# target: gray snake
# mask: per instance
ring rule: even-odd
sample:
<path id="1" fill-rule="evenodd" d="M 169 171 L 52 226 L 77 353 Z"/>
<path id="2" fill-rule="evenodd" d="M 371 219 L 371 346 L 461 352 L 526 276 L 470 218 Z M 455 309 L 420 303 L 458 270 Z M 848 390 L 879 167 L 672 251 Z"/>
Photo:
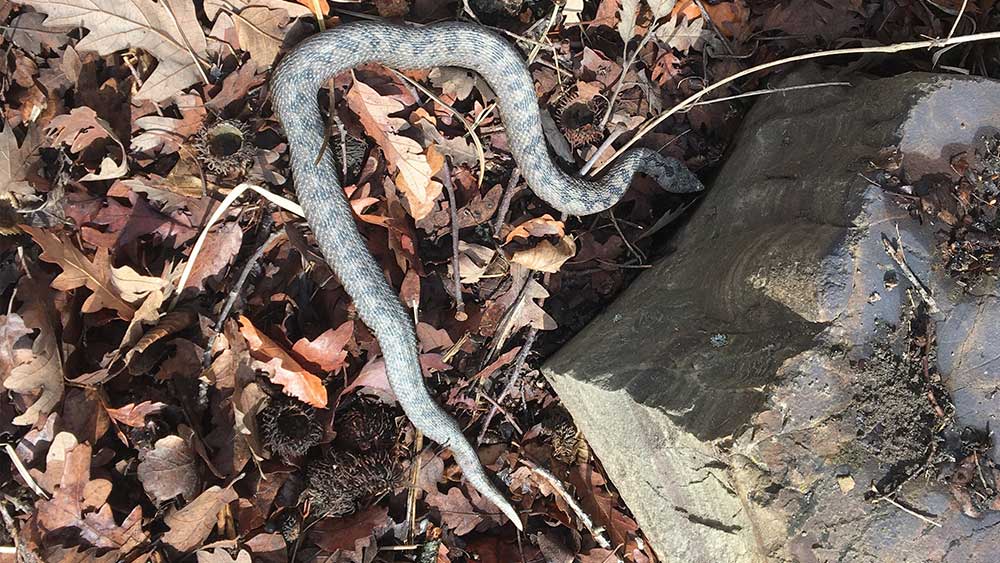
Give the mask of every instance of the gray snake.
<path id="1" fill-rule="evenodd" d="M 530 73 L 517 50 L 496 34 L 474 24 L 446 23 L 417 28 L 378 22 L 360 22 L 341 25 L 305 40 L 281 61 L 272 78 L 272 105 L 289 141 L 291 163 L 297 196 L 320 248 L 354 303 L 361 320 L 373 331 L 383 352 L 389 382 L 408 418 L 425 436 L 449 448 L 468 482 L 521 529 L 522 523 L 515 509 L 489 479 L 475 451 L 455 421 L 432 399 L 422 381 L 413 322 L 357 231 L 351 207 L 344 196 L 330 151 L 325 150 L 326 129 L 316 97 L 326 81 L 343 71 L 374 61 L 399 70 L 451 65 L 474 70 L 488 82 L 496 94 L 499 112 L 506 128 L 509 146 L 525 180 L 536 194 L 556 209 L 572 215 L 592 214 L 610 208 L 622 197 L 635 173 L 645 173 L 670 192 L 687 193 L 702 189 L 701 183 L 682 163 L 647 149 L 633 149 L 623 154 L 600 180 L 590 181 L 566 175 L 553 163 L 545 146 L 538 105 Z"/>

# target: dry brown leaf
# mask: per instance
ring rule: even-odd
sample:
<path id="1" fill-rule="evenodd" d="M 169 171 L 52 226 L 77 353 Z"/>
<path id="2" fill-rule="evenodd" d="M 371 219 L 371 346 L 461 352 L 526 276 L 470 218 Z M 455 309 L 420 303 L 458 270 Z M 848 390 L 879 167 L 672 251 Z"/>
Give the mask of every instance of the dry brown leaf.
<path id="1" fill-rule="evenodd" d="M 444 185 L 431 178 L 440 170 L 444 159 L 431 148 L 425 155 L 419 142 L 396 133 L 407 125 L 405 119 L 390 116 L 404 109 L 403 104 L 391 97 L 382 95 L 363 82 L 355 81 L 345 98 L 349 106 L 359 118 L 368 133 L 381 148 L 387 159 L 391 169 L 397 172 L 395 183 L 406 198 L 411 216 L 418 220 L 426 216 L 433 210 L 434 202 L 441 194 Z"/>
<path id="2" fill-rule="evenodd" d="M 467 98 L 476 84 L 476 76 L 470 71 L 466 69 L 453 67 L 436 67 L 429 72 L 428 77 L 434 86 L 440 88 L 445 95 L 456 100 L 461 100 Z"/>
<path id="3" fill-rule="evenodd" d="M 182 553 L 190 552 L 202 544 L 216 524 L 218 512 L 227 504 L 236 500 L 238 496 L 231 486 L 224 489 L 216 485 L 205 490 L 193 501 L 178 511 L 168 514 L 164 519 L 164 523 L 170 528 L 162 537 L 162 542 Z"/>
<path id="4" fill-rule="evenodd" d="M 135 308 L 123 299 L 111 280 L 111 269 L 108 249 L 97 249 L 93 263 L 89 260 L 70 242 L 42 229 L 24 226 L 24 230 L 43 248 L 41 259 L 59 265 L 64 270 L 52 283 L 52 287 L 58 290 L 66 291 L 85 286 L 93 292 L 82 305 L 82 313 L 94 313 L 106 307 L 115 310 L 122 319 L 129 320 L 135 312 Z"/>
<path id="5" fill-rule="evenodd" d="M 347 352 L 344 348 L 348 342 L 352 339 L 354 331 L 354 321 L 348 320 L 336 329 L 329 329 L 312 341 L 302 338 L 294 344 L 292 350 L 305 360 L 315 364 L 325 371 L 329 372 L 336 371 L 344 367 L 347 357 Z"/>
<path id="6" fill-rule="evenodd" d="M 224 224 L 209 233 L 187 281 L 185 287 L 202 288 L 204 283 L 207 278 L 220 274 L 236 256 L 242 243 L 242 230 L 236 222 Z"/>
<path id="7" fill-rule="evenodd" d="M 211 552 L 205 550 L 197 551 L 197 563 L 252 563 L 252 558 L 250 553 L 244 550 L 240 550 L 234 559 L 229 552 L 222 548 L 216 548 Z"/>
<path id="8" fill-rule="evenodd" d="M 205 103 L 205 107 L 220 114 L 230 104 L 236 101 L 246 101 L 250 90 L 265 82 L 265 75 L 256 73 L 258 66 L 254 58 L 251 58 L 224 79 L 220 90 L 209 101 Z"/>
<path id="9" fill-rule="evenodd" d="M 150 76 L 145 79 L 136 96 L 138 100 L 164 101 L 201 79 L 195 58 L 207 61 L 207 42 L 191 0 L 112 0 L 97 2 L 90 0 L 62 0 L 58 2 L 47 0 L 20 0 L 24 3 L 49 16 L 44 23 L 46 27 L 86 27 L 90 32 L 76 45 L 77 51 L 95 51 L 102 55 L 109 55 L 119 51 L 140 48 L 158 58 L 158 64 Z"/>
<path id="10" fill-rule="evenodd" d="M 294 18 L 312 15 L 309 7 L 297 4 L 289 0 L 204 0 L 204 9 L 207 16 L 210 20 L 215 20 L 219 13 L 224 13 L 229 14 L 238 13 L 247 8 L 253 6 L 263 6 L 275 10 L 281 10 L 286 12 Z"/>
<path id="11" fill-rule="evenodd" d="M 39 161 L 36 152 L 43 142 L 43 137 L 36 126 L 29 126 L 27 135 L 19 148 L 12 126 L 8 126 L 0 134 L 0 197 L 8 193 L 18 200 L 34 195 L 35 191 L 27 180 L 28 174 L 32 166 Z"/>
<path id="12" fill-rule="evenodd" d="M 366 510 L 343 518 L 329 519 L 324 519 L 310 529 L 310 539 L 314 540 L 317 545 L 332 553 L 341 550 L 353 552 L 366 548 L 374 543 L 374 535 L 379 533 L 392 524 L 391 520 L 388 516 L 388 509 L 381 506 L 374 506 Z"/>
<path id="13" fill-rule="evenodd" d="M 638 13 L 639 4 L 639 0 L 621 0 L 620 18 L 617 27 L 620 36 L 626 44 L 636 35 L 636 21 Z"/>
<path id="14" fill-rule="evenodd" d="M 704 42 L 706 33 L 703 29 L 705 21 L 702 17 L 691 21 L 686 19 L 678 23 L 672 19 L 657 29 L 656 38 L 663 43 L 682 53 L 686 54 L 692 48 L 699 49 Z"/>
<path id="15" fill-rule="evenodd" d="M 479 245 L 459 241 L 459 257 L 458 264 L 461 284 L 471 284 L 478 283 L 489 267 L 497 253 L 495 249 Z M 449 263 L 449 271 L 451 267 L 451 263 Z"/>
<path id="16" fill-rule="evenodd" d="M 564 235 L 555 245 L 548 240 L 542 240 L 536 245 L 530 248 L 514 251 L 511 261 L 536 271 L 551 273 L 557 272 L 566 261 L 576 254 L 576 246 L 572 238 Z"/>
<path id="17" fill-rule="evenodd" d="M 136 506 L 128 515 L 121 526 L 116 524 L 111 508 L 106 502 L 111 489 L 109 482 L 102 480 L 90 481 L 91 447 L 84 443 L 67 450 L 61 480 L 51 500 L 41 500 L 36 504 L 39 526 L 47 532 L 69 528 L 78 530 L 81 538 L 91 545 L 101 548 L 114 548 L 126 552 L 141 544 L 146 538 L 142 528 L 142 507 Z"/>
<path id="18" fill-rule="evenodd" d="M 459 487 L 451 487 L 446 494 L 428 494 L 426 498 L 427 504 L 438 509 L 441 514 L 442 526 L 450 528 L 456 536 L 460 536 L 468 533 L 484 520 L 477 512 L 475 508 Z"/>
<path id="19" fill-rule="evenodd" d="M 365 365 L 357 377 L 341 391 L 340 396 L 346 395 L 353 390 L 360 387 L 364 387 L 386 392 L 386 397 L 395 402 L 395 396 L 388 382 L 384 358 L 378 358 Z M 426 353 L 418 355 L 422 371 L 425 375 L 433 371 L 447 371 L 452 367 L 444 362 L 441 353 Z"/>
<path id="20" fill-rule="evenodd" d="M 127 364 L 131 362 L 132 358 L 143 353 L 153 344 L 171 335 L 180 332 L 198 321 L 198 315 L 193 311 L 185 309 L 179 309 L 170 312 L 163 316 L 155 326 L 146 332 L 126 354 L 125 359 Z"/>
<path id="21" fill-rule="evenodd" d="M 155 150 L 159 150 L 161 154 L 172 154 L 177 152 L 184 141 L 200 130 L 204 123 L 207 112 L 204 106 L 200 95 L 192 94 L 181 94 L 176 96 L 175 100 L 181 114 L 180 118 L 167 117 L 159 115 L 148 115 L 134 119 L 134 125 L 144 131 L 131 139 L 131 150 L 139 152 L 147 152 Z"/>
<path id="22" fill-rule="evenodd" d="M 23 413 L 12 420 L 13 424 L 30 426 L 46 416 L 58 405 L 64 390 L 64 377 L 56 339 L 53 333 L 43 330 L 35 340 L 32 349 L 34 357 L 31 362 L 15 367 L 2 383 L 5 388 L 18 394 L 27 394 L 39 390 L 39 395 L 32 405 Z"/>
<path id="23" fill-rule="evenodd" d="M 512 229 L 505 239 L 505 243 L 509 243 L 516 238 L 544 237 L 549 236 L 557 236 L 561 237 L 565 236 L 565 226 L 563 222 L 555 219 L 550 214 L 544 214 L 543 216 L 531 219 L 523 223 Z"/>
<path id="24" fill-rule="evenodd" d="M 141 428 L 146 424 L 146 417 L 160 412 L 168 406 L 164 403 L 148 401 L 144 401 L 140 403 L 131 403 L 118 408 L 105 408 L 111 418 L 130 427 Z"/>
<path id="25" fill-rule="evenodd" d="M 290 20 L 288 13 L 283 10 L 272 10 L 265 7 L 253 6 L 242 10 L 237 14 L 232 16 L 237 33 L 240 47 L 250 53 L 253 60 L 266 68 L 273 63 L 280 51 L 287 26 Z"/>
<path id="26" fill-rule="evenodd" d="M 169 285 L 168 281 L 158 277 L 141 275 L 128 265 L 121 267 L 112 267 L 111 282 L 125 301 L 134 303 L 157 291 L 163 291 Z"/>
<path id="27" fill-rule="evenodd" d="M 315 407 L 326 408 L 328 400 L 326 389 L 321 379 L 306 370 L 279 345 L 264 334 L 256 329 L 248 318 L 239 316 L 240 332 L 247 341 L 254 358 L 264 363 L 272 382 L 283 387 L 285 393 Z"/>
<path id="28" fill-rule="evenodd" d="M 22 317 L 14 312 L 9 315 L 0 315 L 0 382 L 8 376 L 15 367 L 32 360 L 33 355 L 29 349 L 18 348 L 17 344 L 21 337 L 31 334 L 33 329 L 27 327 Z"/>
<path id="29" fill-rule="evenodd" d="M 147 453 L 137 468 L 137 475 L 145 490 L 158 504 L 180 495 L 188 501 L 198 493 L 199 480 L 195 455 L 190 446 L 184 439 L 176 435 L 170 435 L 156 441 L 153 450 Z"/>

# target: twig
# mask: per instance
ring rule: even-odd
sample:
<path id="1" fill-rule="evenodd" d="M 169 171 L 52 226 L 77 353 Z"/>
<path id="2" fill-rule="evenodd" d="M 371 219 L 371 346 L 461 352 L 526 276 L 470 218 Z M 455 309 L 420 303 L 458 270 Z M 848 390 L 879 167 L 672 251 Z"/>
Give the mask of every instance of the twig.
<path id="1" fill-rule="evenodd" d="M 881 496 L 872 499 L 872 503 L 875 504 L 884 501 L 889 503 L 901 510 L 927 523 L 936 527 L 941 527 L 941 524 L 914 510 L 909 508 L 893 499 L 890 495 L 882 495 L 874 485 L 871 486 L 871 491 Z"/>
<path id="2" fill-rule="evenodd" d="M 481 430 L 477 440 L 477 444 L 482 444 L 491 422 L 504 399 L 509 395 L 515 383 L 519 380 L 524 364 L 537 336 L 538 328 L 531 327 L 526 336 L 525 341 L 517 355 L 511 368 L 510 375 L 506 384 L 485 418 L 482 424 Z M 516 428 L 517 425 L 510 416 L 504 413 Z"/>
<path id="3" fill-rule="evenodd" d="M 499 403 L 496 399 L 494 399 L 487 393 L 480 391 L 478 395 L 484 398 L 491 404 L 491 412 L 499 411 L 513 426 L 519 435 L 523 435 L 524 431 L 517 422 L 515 418 L 504 408 Z M 485 436 L 485 432 L 482 432 L 479 439 L 479 443 L 481 443 Z"/>
<path id="4" fill-rule="evenodd" d="M 962 5 L 948 34 L 947 37 L 949 39 L 953 36 L 963 16 L 968 4 L 968 0 L 963 0 Z"/>
<path id="5" fill-rule="evenodd" d="M 521 462 L 528 466 L 533 472 L 547 480 L 556 492 L 561 495 L 582 523 L 590 532 L 599 546 L 605 549 L 610 548 L 610 543 L 604 535 L 604 528 L 600 526 L 595 526 L 592 520 L 583 510 L 575 500 L 566 490 L 561 481 L 548 471 L 526 458 L 522 457 Z"/>
<path id="6" fill-rule="evenodd" d="M 517 185 L 521 177 L 519 168 L 515 167 L 512 172 L 510 179 L 505 189 L 500 203 L 498 207 L 494 221 L 493 228 L 494 238 L 499 239 L 501 229 L 506 220 L 510 205 L 515 194 Z"/>
<path id="7" fill-rule="evenodd" d="M 416 502 L 419 489 L 416 485 L 419 474 L 420 464 L 420 453 L 423 449 L 423 434 L 417 429 L 414 444 L 414 452 L 416 452 L 411 470 L 411 482 L 408 489 L 407 500 L 407 537 L 408 543 L 413 543 L 413 539 L 415 535 L 416 519 Z"/>
<path id="8" fill-rule="evenodd" d="M 883 234 L 882 239 L 883 245 L 887 253 L 897 264 L 904 275 L 928 306 L 928 311 L 933 314 L 941 312 L 930 292 L 923 284 L 912 270 L 906 263 L 901 241 L 898 237 L 894 240 L 890 240 L 887 236 Z"/>
<path id="9" fill-rule="evenodd" d="M 586 175 L 589 171 L 596 163 L 601 154 L 610 147 L 615 140 L 626 131 L 623 129 L 619 129 L 610 134 L 602 143 L 584 165 L 580 169 L 579 174 L 582 176 Z"/>
<path id="10" fill-rule="evenodd" d="M 612 157 L 594 171 L 599 172 L 661 123 L 671 116 L 723 86 L 753 73 L 799 61 L 853 54 L 884 53 L 890 54 L 917 49 L 926 49 L 950 45 L 1000 39 L 1000 32 L 987 32 L 950 38 L 945 40 L 935 39 L 902 43 L 879 47 L 869 47 L 838 49 L 805 54 L 781 59 L 752 67 L 734 74 L 711 85 L 680 102 L 670 109 L 647 121 L 628 142 L 618 149 Z"/>
<path id="11" fill-rule="evenodd" d="M 449 197 L 450 224 L 452 239 L 452 295 L 455 307 L 454 318 L 459 322 L 465 321 L 468 317 L 464 310 L 464 304 L 462 295 L 459 256 L 459 228 L 457 210 L 458 203 L 450 172 L 447 156 L 440 174 Z"/>
<path id="12" fill-rule="evenodd" d="M 248 183 L 241 183 L 232 189 L 213 213 L 203 228 L 193 248 L 190 256 L 178 282 L 176 293 L 167 310 L 175 308 L 190 276 L 197 257 L 201 250 L 212 226 L 217 222 L 239 196 L 248 190 L 254 191 L 261 196 L 282 208 L 300 217 L 304 217 L 304 210 L 297 204 L 283 197 L 277 195 L 264 188 Z"/>
<path id="13" fill-rule="evenodd" d="M 207 368 L 211 357 L 213 343 L 222 330 L 224 321 L 229 315 L 235 302 L 251 272 L 266 250 L 280 237 L 285 235 L 284 231 L 279 231 L 271 234 L 267 240 L 263 243 L 247 261 L 239 277 L 233 286 L 223 308 L 217 318 L 214 327 L 214 331 L 208 340 L 203 359 L 203 365 Z"/>
<path id="14" fill-rule="evenodd" d="M 650 38 L 654 36 L 659 27 L 651 26 L 623 67 L 619 77 L 616 83 L 615 88 L 609 101 L 607 109 L 597 129 L 603 131 L 607 124 L 613 112 L 616 101 L 623 87 L 627 72 L 635 62 L 639 54 L 648 42 Z M 625 47 L 627 50 L 627 41 Z"/>
<path id="15" fill-rule="evenodd" d="M 182 39 L 185 48 L 192 60 L 205 85 L 210 85 L 211 82 L 201 65 L 201 62 L 186 36 L 185 31 L 180 25 L 169 2 L 163 2 L 162 5 L 166 11 Z M 201 33 L 200 29 L 198 32 Z"/>

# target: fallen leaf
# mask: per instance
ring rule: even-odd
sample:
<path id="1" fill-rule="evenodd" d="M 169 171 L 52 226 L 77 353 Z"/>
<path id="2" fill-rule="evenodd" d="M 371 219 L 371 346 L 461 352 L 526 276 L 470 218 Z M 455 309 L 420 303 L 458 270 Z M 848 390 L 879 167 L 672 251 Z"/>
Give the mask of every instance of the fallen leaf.
<path id="1" fill-rule="evenodd" d="M 225 548 L 215 548 L 213 551 L 201 550 L 196 553 L 197 559 L 197 563 L 252 563 L 252 558 L 250 553 L 241 549 L 234 559 Z"/>
<path id="2" fill-rule="evenodd" d="M 295 18 L 313 15 L 308 6 L 297 4 L 288 0 L 204 0 L 204 9 L 207 16 L 210 20 L 215 20 L 219 13 L 224 13 L 231 14 L 238 13 L 247 8 L 253 6 L 264 6 L 274 10 L 284 10 L 290 15 Z M 324 3 L 325 0 L 318 0 Z"/>
<path id="3" fill-rule="evenodd" d="M 253 60 L 257 61 L 262 67 L 268 67 L 273 63 L 281 49 L 286 26 L 290 20 L 288 13 L 283 10 L 274 10 L 259 6 L 251 6 L 232 16 L 237 33 L 240 47 L 250 53 Z"/>
<path id="4" fill-rule="evenodd" d="M 203 288 L 206 279 L 219 274 L 225 269 L 236 256 L 242 243 L 242 230 L 236 222 L 226 223 L 211 231 L 207 236 L 184 288 Z"/>
<path id="5" fill-rule="evenodd" d="M 265 80 L 265 75 L 255 73 L 258 67 L 255 59 L 251 58 L 224 79 L 221 88 L 204 106 L 211 111 L 222 113 L 234 101 L 246 101 L 250 90 L 262 84 Z"/>
<path id="6" fill-rule="evenodd" d="M 374 506 L 364 511 L 346 517 L 333 519 L 329 518 L 322 520 L 310 529 L 309 535 L 321 548 L 332 553 L 342 550 L 350 552 L 361 550 L 371 545 L 374 541 L 374 536 L 393 523 L 388 516 L 388 508 L 381 506 Z"/>
<path id="7" fill-rule="evenodd" d="M 24 336 L 31 334 L 33 330 L 27 327 L 22 317 L 14 312 L 8 315 L 0 315 L 0 382 L 17 366 L 32 360 L 33 356 L 30 351 L 17 347 L 18 341 Z"/>
<path id="8" fill-rule="evenodd" d="M 341 391 L 340 396 L 344 396 L 354 389 L 364 387 L 388 392 L 389 398 L 394 401 L 396 399 L 387 377 L 384 358 L 381 357 L 366 364 L 356 378 Z M 444 362 L 441 353 L 426 353 L 418 355 L 422 371 L 425 375 L 433 371 L 447 371 L 452 367 Z"/>
<path id="9" fill-rule="evenodd" d="M 161 154 L 172 154 L 177 152 L 184 141 L 199 131 L 203 126 L 207 112 L 200 95 L 192 94 L 183 94 L 175 96 L 175 101 L 181 114 L 180 118 L 167 117 L 159 115 L 148 115 L 134 119 L 134 125 L 143 131 L 131 139 L 131 150 L 138 152 L 147 152 L 155 150 L 159 150 Z"/>
<path id="10" fill-rule="evenodd" d="M 43 330 L 35 340 L 32 347 L 34 357 L 31 362 L 15 367 L 2 383 L 5 388 L 16 393 L 25 394 L 38 391 L 39 395 L 26 411 L 12 420 L 13 424 L 30 426 L 46 416 L 58 405 L 64 390 L 64 376 L 58 349 L 58 344 L 53 333 Z"/>
<path id="11" fill-rule="evenodd" d="M 215 527 L 219 511 L 227 504 L 236 500 L 239 496 L 230 485 L 224 489 L 218 486 L 212 486 L 201 493 L 196 499 L 177 511 L 169 514 L 164 518 L 164 522 L 169 528 L 162 537 L 160 541 L 182 553 L 187 553 L 201 545 Z"/>
<path id="12" fill-rule="evenodd" d="M 497 253 L 495 249 L 479 245 L 464 242 L 459 240 L 459 255 L 458 264 L 461 284 L 474 284 L 479 282 L 481 278 L 487 271 L 494 258 Z M 451 267 L 451 263 L 449 263 L 449 271 Z"/>
<path id="13" fill-rule="evenodd" d="M 279 345 L 264 334 L 256 329 L 248 318 L 239 316 L 240 332 L 247 341 L 253 357 L 263 362 L 267 369 L 272 382 L 283 387 L 285 393 L 315 407 L 326 408 L 328 402 L 327 391 L 321 379 L 306 370 Z"/>
<path id="14" fill-rule="evenodd" d="M 358 116 L 366 131 L 378 144 L 387 158 L 390 168 L 396 171 L 395 183 L 407 200 L 410 215 L 419 221 L 433 210 L 434 202 L 441 194 L 444 185 L 431 178 L 441 169 L 444 159 L 431 148 L 425 155 L 421 146 L 416 140 L 397 134 L 399 130 L 408 125 L 404 119 L 390 116 L 405 107 L 397 100 L 388 96 L 383 96 L 363 82 L 355 81 L 346 96 L 349 107 Z"/>
<path id="15" fill-rule="evenodd" d="M 147 453 L 137 468 L 137 476 L 146 491 L 158 504 L 180 495 L 188 501 L 198 493 L 199 480 L 195 456 L 188 443 L 178 435 L 170 435 L 156 441 L 153 450 Z"/>
<path id="16" fill-rule="evenodd" d="M 43 47 L 55 52 L 71 40 L 67 32 L 73 28 L 49 29 L 44 29 L 42 22 L 45 18 L 44 14 L 36 12 L 23 12 L 10 22 L 9 28 L 11 32 L 9 38 L 13 44 L 36 56 L 42 55 Z"/>
<path id="17" fill-rule="evenodd" d="M 43 24 L 49 28 L 84 27 L 90 31 L 76 46 L 77 51 L 95 51 L 101 55 L 110 55 L 118 51 L 141 48 L 157 58 L 158 64 L 152 74 L 145 79 L 135 97 L 139 100 L 163 101 L 200 80 L 202 75 L 197 66 L 208 62 L 207 42 L 196 14 L 194 4 L 189 0 L 111 0 L 104 2 L 89 0 L 63 0 L 56 2 L 45 0 L 20 0 L 24 3 L 49 16 Z"/>
<path id="18" fill-rule="evenodd" d="M 142 428 L 146 422 L 146 417 L 161 412 L 167 405 L 161 402 L 144 401 L 140 403 L 131 403 L 118 408 L 105 408 L 111 418 L 128 426 L 136 428 Z"/>
<path id="19" fill-rule="evenodd" d="M 19 148 L 12 126 L 7 126 L 4 131 L 0 132 L 0 194 L 12 194 L 16 200 L 34 195 L 35 190 L 26 179 L 30 170 L 39 160 L 38 149 L 42 144 L 43 138 L 36 126 L 29 126 L 28 134 Z"/>
<path id="20" fill-rule="evenodd" d="M 638 13 L 639 4 L 639 0 L 621 0 L 620 17 L 617 29 L 622 40 L 627 44 L 636 35 L 636 21 Z"/>
<path id="21" fill-rule="evenodd" d="M 566 261 L 576 254 L 576 246 L 571 237 L 565 235 L 555 244 L 547 240 L 542 240 L 532 247 L 515 251 L 511 257 L 511 261 L 536 271 L 552 273 L 557 272 Z"/>
<path id="22" fill-rule="evenodd" d="M 505 243 L 509 243 L 516 238 L 522 238 L 554 236 L 562 237 L 565 236 L 565 226 L 563 222 L 555 219 L 550 214 L 545 214 L 540 217 L 530 219 L 513 228 L 506 238 Z"/>
<path id="23" fill-rule="evenodd" d="M 336 371 L 345 366 L 347 355 L 347 351 L 343 348 L 353 338 L 354 330 L 354 321 L 348 320 L 336 329 L 329 329 L 312 341 L 302 338 L 294 344 L 292 350 L 305 360 L 315 364 L 325 371 L 329 372 Z"/>
<path id="24" fill-rule="evenodd" d="M 90 481 L 91 446 L 84 443 L 67 450 L 61 480 L 50 500 L 40 500 L 36 505 L 39 525 L 47 532 L 70 528 L 77 530 L 84 541 L 97 548 L 114 548 L 126 552 L 146 541 L 146 536 L 142 529 L 142 508 L 136 505 L 120 526 L 116 524 L 110 506 L 105 502 L 111 490 L 110 484 L 102 480 Z"/>
<path id="25" fill-rule="evenodd" d="M 64 271 L 52 281 L 52 288 L 65 291 L 85 286 L 93 292 L 84 303 L 81 310 L 85 313 L 94 313 L 106 307 L 115 310 L 124 321 L 130 319 L 135 311 L 134 307 L 122 299 L 111 280 L 111 271 L 109 254 L 106 248 L 98 249 L 92 263 L 72 243 L 45 230 L 24 226 L 23 229 L 43 248 L 42 260 L 59 265 Z"/>
<path id="26" fill-rule="evenodd" d="M 461 536 L 473 530 L 484 519 L 477 512 L 472 504 L 459 487 L 451 487 L 446 494 L 428 494 L 426 498 L 427 504 L 437 509 L 441 515 L 442 526 L 450 528 L 456 536 Z"/>
<path id="27" fill-rule="evenodd" d="M 685 19 L 679 23 L 672 19 L 657 29 L 655 38 L 664 44 L 684 54 L 693 48 L 697 49 L 701 48 L 707 34 L 703 29 L 705 21 L 702 17 L 692 21 Z"/>
<path id="28" fill-rule="evenodd" d="M 141 275 L 128 265 L 118 268 L 112 268 L 111 277 L 111 282 L 125 301 L 134 303 L 144 298 L 154 291 L 164 291 L 170 282 L 159 277 Z"/>
<path id="29" fill-rule="evenodd" d="M 476 78 L 472 71 L 463 68 L 449 67 L 436 67 L 429 72 L 428 77 L 434 86 L 441 89 L 446 96 L 456 100 L 461 100 L 467 98 L 476 84 Z"/>

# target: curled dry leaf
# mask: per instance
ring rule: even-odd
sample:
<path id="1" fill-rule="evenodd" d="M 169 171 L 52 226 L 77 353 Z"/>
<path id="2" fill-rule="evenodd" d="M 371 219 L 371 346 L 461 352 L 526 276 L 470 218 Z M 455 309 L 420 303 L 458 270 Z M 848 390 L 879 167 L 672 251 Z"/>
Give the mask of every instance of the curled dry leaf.
<path id="1" fill-rule="evenodd" d="M 197 552 L 197 563 L 252 563 L 252 558 L 250 553 L 244 550 L 240 550 L 234 559 L 225 548 L 216 548 L 212 551 L 202 550 Z"/>
<path id="2" fill-rule="evenodd" d="M 199 480 L 195 456 L 188 443 L 181 436 L 171 435 L 157 440 L 152 451 L 148 452 L 138 466 L 137 475 L 145 490 L 158 504 L 180 495 L 187 500 L 194 498 L 198 491 Z"/>
<path id="3" fill-rule="evenodd" d="M 109 139 L 115 143 L 122 152 L 121 163 L 116 163 L 111 157 L 106 156 L 102 159 L 98 171 L 89 173 L 82 177 L 80 181 L 90 181 L 114 179 L 128 174 L 128 168 L 124 146 L 114 134 L 111 125 L 99 117 L 91 107 L 81 106 L 72 109 L 70 113 L 54 117 L 47 128 L 52 138 L 53 145 L 66 144 L 69 148 L 71 153 L 78 153 L 85 149 L 99 139 Z"/>
<path id="4" fill-rule="evenodd" d="M 3 382 L 5 388 L 16 393 L 23 394 L 38 392 L 38 396 L 30 407 L 23 413 L 12 420 L 13 424 L 29 426 L 33 425 L 40 419 L 48 415 L 58 404 L 63 395 L 64 387 L 63 371 L 58 349 L 58 344 L 53 333 L 43 330 L 35 340 L 32 349 L 34 356 L 31 362 L 15 367 Z"/>
<path id="5" fill-rule="evenodd" d="M 404 106 L 397 100 L 388 96 L 383 96 L 363 82 L 356 80 L 346 96 L 349 107 L 359 118 L 368 133 L 381 148 L 387 159 L 391 169 L 397 172 L 395 183 L 405 196 L 412 216 L 418 220 L 428 215 L 433 208 L 434 202 L 441 194 L 444 185 L 431 178 L 443 167 L 444 159 L 432 147 L 424 154 L 423 149 L 417 141 L 396 132 L 408 125 L 405 119 L 389 116 L 402 110 Z"/>
<path id="6" fill-rule="evenodd" d="M 45 0 L 20 0 L 24 3 L 49 16 L 44 23 L 47 27 L 86 27 L 89 33 L 76 45 L 77 51 L 95 51 L 103 56 L 128 49 L 141 48 L 157 58 L 158 64 L 152 74 L 145 79 L 135 98 L 141 100 L 164 101 L 201 79 L 202 74 L 197 66 L 208 61 L 207 42 L 196 14 L 194 4 L 189 0 L 112 0 L 97 3 L 92 0 L 63 0 L 56 2 Z"/>
<path id="7" fill-rule="evenodd" d="M 131 363 L 132 359 L 146 351 L 153 344 L 171 335 L 186 329 L 198 320 L 197 313 L 184 309 L 179 309 L 164 315 L 154 327 L 147 331 L 125 355 L 126 364 Z"/>
<path id="8" fill-rule="evenodd" d="M 240 332 L 247 341 L 253 357 L 264 363 L 263 365 L 270 375 L 270 380 L 283 388 L 285 393 L 315 407 L 326 408 L 328 400 L 326 389 L 321 379 L 306 370 L 279 345 L 264 334 L 256 329 L 248 318 L 241 316 L 239 320 Z"/>
<path id="9" fill-rule="evenodd" d="M 471 284 L 478 283 L 489 267 L 495 256 L 497 251 L 491 248 L 479 245 L 459 241 L 459 255 L 458 264 L 461 284 Z M 449 262 L 449 269 L 453 266 Z"/>
<path id="10" fill-rule="evenodd" d="M 544 237 L 549 236 L 557 236 L 561 237 L 565 236 L 565 226 L 563 222 L 555 219 L 550 214 L 546 214 L 540 217 L 533 218 L 515 227 L 507 236 L 505 242 L 509 243 L 516 238 Z"/>
<path id="11" fill-rule="evenodd" d="M 34 357 L 29 350 L 23 350 L 17 347 L 17 343 L 22 337 L 33 333 L 32 329 L 27 327 L 22 317 L 14 312 L 9 315 L 0 315 L 0 374 L 10 374 L 14 367 L 29 361 Z M 7 376 L 0 375 L 0 381 Z"/>
<path id="12" fill-rule="evenodd" d="M 119 292 L 122 298 L 130 303 L 134 303 L 144 298 L 153 292 L 164 290 L 168 284 L 168 281 L 157 277 L 141 275 L 128 265 L 121 267 L 112 268 L 111 277 L 112 284 Z"/>

